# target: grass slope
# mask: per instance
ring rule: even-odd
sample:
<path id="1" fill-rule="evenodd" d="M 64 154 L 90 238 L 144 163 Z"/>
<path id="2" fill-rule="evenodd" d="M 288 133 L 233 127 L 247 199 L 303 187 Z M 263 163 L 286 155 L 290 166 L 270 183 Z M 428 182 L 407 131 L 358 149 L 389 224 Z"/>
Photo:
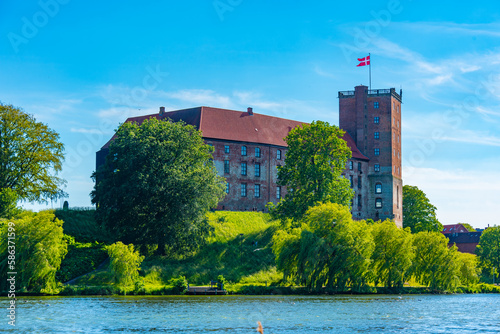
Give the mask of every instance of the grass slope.
<path id="1" fill-rule="evenodd" d="M 147 275 L 154 272 L 159 272 L 163 280 L 182 275 L 186 277 L 191 285 L 207 284 L 212 280 L 216 280 L 218 275 L 222 275 L 231 282 L 244 282 L 261 283 L 279 280 L 282 276 L 276 273 L 275 260 L 271 247 L 272 236 L 277 227 L 277 222 L 270 220 L 269 215 L 259 212 L 240 212 L 218 211 L 207 214 L 210 224 L 214 229 L 213 235 L 208 239 L 208 243 L 193 255 L 180 259 L 173 259 L 153 257 L 145 260 L 142 266 L 143 271 Z"/>
<path id="2" fill-rule="evenodd" d="M 56 217 L 64 222 L 63 226 L 64 234 L 75 237 L 75 241 L 84 243 L 93 242 L 101 242 L 108 243 L 112 242 L 111 238 L 108 233 L 97 224 L 95 220 L 95 209 L 80 209 L 76 208 L 67 210 L 59 209 L 53 210 Z"/>

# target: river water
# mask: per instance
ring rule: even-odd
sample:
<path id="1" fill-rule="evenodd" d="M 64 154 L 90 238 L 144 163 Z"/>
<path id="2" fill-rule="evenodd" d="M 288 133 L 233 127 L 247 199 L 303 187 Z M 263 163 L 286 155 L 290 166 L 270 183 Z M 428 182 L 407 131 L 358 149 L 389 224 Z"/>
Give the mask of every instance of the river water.
<path id="1" fill-rule="evenodd" d="M 114 296 L 92 297 L 21 297 L 16 302 L 16 327 L 8 326 L 8 299 L 0 297 L 1 315 L 0 332 L 31 333 L 256 333 L 257 321 L 261 321 L 266 334 L 279 333 L 500 333 L 500 294 L 478 294 L 474 295 L 401 295 L 325 296 Z"/>

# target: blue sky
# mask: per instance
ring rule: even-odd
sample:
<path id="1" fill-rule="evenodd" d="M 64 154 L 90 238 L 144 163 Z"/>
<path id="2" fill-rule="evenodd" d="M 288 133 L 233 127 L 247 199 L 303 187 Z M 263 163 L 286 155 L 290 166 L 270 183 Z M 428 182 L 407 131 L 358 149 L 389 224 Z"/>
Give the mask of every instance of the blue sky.
<path id="1" fill-rule="evenodd" d="M 329 1 L 303 2 L 231 0 L 185 1 L 98 1 L 54 0 L 26 2 L 3 0 L 0 7 L 0 101 L 20 107 L 58 132 L 66 148 L 66 160 L 62 175 L 66 180 L 70 206 L 90 206 L 89 194 L 93 186 L 90 176 L 95 167 L 95 153 L 111 136 L 115 128 L 129 116 L 155 113 L 161 105 L 170 110 L 204 105 L 242 110 L 251 105 L 257 113 L 304 121 L 323 120 L 338 125 L 338 90 L 352 90 L 357 84 L 368 84 L 368 68 L 356 68 L 356 58 L 372 54 L 372 88 L 403 88 L 403 183 L 419 186 L 438 209 L 438 217 L 443 224 L 466 222 L 478 228 L 499 223 L 496 207 L 500 201 L 500 8 L 495 1 L 460 2 L 403 0 L 335 2 Z M 25 203 L 25 207 L 37 209 L 42 206 Z M 59 208 L 60 202 L 48 205 Z"/>

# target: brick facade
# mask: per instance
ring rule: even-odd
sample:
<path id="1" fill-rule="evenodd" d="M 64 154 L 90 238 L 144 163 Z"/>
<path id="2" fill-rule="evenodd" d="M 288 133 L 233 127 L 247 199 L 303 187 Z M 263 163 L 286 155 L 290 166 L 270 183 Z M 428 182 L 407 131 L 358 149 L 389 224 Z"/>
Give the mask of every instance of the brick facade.
<path id="1" fill-rule="evenodd" d="M 398 226 L 402 226 L 402 176 L 401 153 L 401 94 L 397 94 L 394 88 L 388 89 L 370 90 L 365 86 L 357 86 L 354 91 L 342 91 L 338 93 L 339 101 L 339 126 L 351 136 L 360 152 L 369 159 L 365 168 L 367 172 L 357 175 L 364 185 L 360 188 L 354 185 L 355 194 L 353 209 L 360 205 L 355 201 L 361 196 L 363 209 L 353 213 L 353 218 L 364 219 L 370 218 L 376 220 L 393 219 Z"/>

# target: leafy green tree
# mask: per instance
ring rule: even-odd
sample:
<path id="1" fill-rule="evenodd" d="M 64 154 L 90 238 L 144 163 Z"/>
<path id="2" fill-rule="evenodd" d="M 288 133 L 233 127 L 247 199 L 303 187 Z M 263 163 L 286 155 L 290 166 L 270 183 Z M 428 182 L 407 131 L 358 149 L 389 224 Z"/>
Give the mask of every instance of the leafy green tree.
<path id="1" fill-rule="evenodd" d="M 478 283 L 479 279 L 479 270 L 480 272 L 478 257 L 473 254 L 457 252 L 459 266 L 460 268 L 460 283 L 468 286 Z"/>
<path id="2" fill-rule="evenodd" d="M 59 141 L 59 134 L 54 131 L 44 124 L 36 121 L 34 117 L 12 106 L 0 104 L 0 192 L 10 189 L 15 192 L 16 197 L 9 197 L 13 200 L 21 200 L 45 202 L 49 199 L 64 197 L 65 193 L 61 189 L 65 182 L 64 180 L 55 176 L 62 168 L 64 146 Z M 0 211 L 5 211 L 5 206 L 12 206 L 13 203 L 0 202 Z"/>
<path id="3" fill-rule="evenodd" d="M 109 149 L 105 164 L 92 175 L 97 182 L 91 195 L 93 203 L 97 205 L 96 216 L 98 221 L 105 226 L 121 241 L 141 245 L 158 245 L 157 254 L 165 255 L 167 251 L 181 254 L 194 249 L 203 242 L 210 229 L 205 217 L 206 211 L 216 206 L 224 194 L 225 180 L 217 175 L 211 159 L 212 148 L 204 143 L 200 132 L 192 126 L 179 122 L 161 121 L 154 119 L 144 121 L 140 126 L 134 123 L 125 123 L 119 129 Z"/>
<path id="4" fill-rule="evenodd" d="M 285 196 L 272 211 L 275 216 L 284 219 L 289 218 L 299 220 L 309 208 L 319 202 L 325 203 L 330 202 L 349 206 L 353 193 L 350 187 L 349 181 L 341 176 L 352 153 L 347 144 L 342 138 L 344 132 L 335 126 L 323 121 L 315 121 L 308 125 L 303 125 L 292 130 L 285 139 L 288 146 L 284 165 L 279 168 L 278 177 L 280 185 L 287 187 L 288 192 Z"/>
<path id="5" fill-rule="evenodd" d="M 443 228 L 442 224 L 437 220 L 436 213 L 436 207 L 431 204 L 424 192 L 415 186 L 404 185 L 403 188 L 403 227 L 409 227 L 413 233 L 424 231 L 435 231 L 440 232 Z"/>
<path id="6" fill-rule="evenodd" d="M 287 230 L 281 230 L 276 233 L 273 239 L 273 250 L 276 256 L 278 269 L 283 271 L 284 279 L 301 284 L 305 284 L 310 289 L 319 290 L 325 285 L 327 289 L 344 291 L 349 287 L 356 291 L 360 291 L 367 286 L 371 261 L 370 257 L 373 250 L 373 241 L 370 231 L 370 226 L 363 221 L 353 221 L 347 207 L 334 203 L 324 203 L 310 208 L 304 217 L 301 226 Z"/>
<path id="7" fill-rule="evenodd" d="M 408 228 L 404 229 L 398 228 L 393 221 L 387 220 L 373 225 L 372 230 L 375 246 L 372 257 L 376 280 L 380 280 L 385 283 L 386 287 L 390 288 L 394 286 L 402 287 L 405 278 L 412 264 L 414 254 L 413 245 L 413 240 L 411 232 Z"/>
<path id="8" fill-rule="evenodd" d="M 490 227 L 484 230 L 481 235 L 479 243 L 477 247 L 476 252 L 479 256 L 481 264 L 484 268 L 488 269 L 492 272 L 494 277 L 498 277 L 498 271 L 500 268 L 500 226 L 496 226 L 494 227 Z"/>
<path id="9" fill-rule="evenodd" d="M 16 206 L 18 197 L 14 190 L 7 188 L 3 188 L 5 189 L 0 189 L 0 218 L 11 218 L 15 216 L 21 212 L 21 209 Z"/>
<path id="10" fill-rule="evenodd" d="M 476 232 L 476 231 L 470 224 L 466 223 L 460 223 L 470 232 Z"/>
<path id="11" fill-rule="evenodd" d="M 133 284 L 139 277 L 140 266 L 144 258 L 139 252 L 134 250 L 134 245 L 130 244 L 126 245 L 121 242 L 117 242 L 107 247 L 112 271 L 116 283 L 126 286 Z"/>
<path id="12" fill-rule="evenodd" d="M 412 268 L 412 272 L 418 282 L 429 286 L 433 289 L 454 291 L 460 282 L 460 264 L 458 251 L 455 245 L 448 249 L 448 239 L 442 234 L 438 232 L 432 232 L 424 231 L 415 234 L 413 239 L 414 241 L 415 256 Z"/>
<path id="13" fill-rule="evenodd" d="M 0 262 L 1 290 L 6 290 L 6 273 L 12 271 L 17 272 L 16 279 L 17 292 L 56 293 L 56 283 L 55 276 L 67 251 L 67 244 L 63 238 L 63 222 L 55 217 L 51 211 L 42 211 L 38 213 L 23 212 L 15 220 L 0 220 L 0 250 L 1 258 Z M 15 264 L 9 263 L 10 257 L 13 253 L 7 238 L 15 236 Z"/>

